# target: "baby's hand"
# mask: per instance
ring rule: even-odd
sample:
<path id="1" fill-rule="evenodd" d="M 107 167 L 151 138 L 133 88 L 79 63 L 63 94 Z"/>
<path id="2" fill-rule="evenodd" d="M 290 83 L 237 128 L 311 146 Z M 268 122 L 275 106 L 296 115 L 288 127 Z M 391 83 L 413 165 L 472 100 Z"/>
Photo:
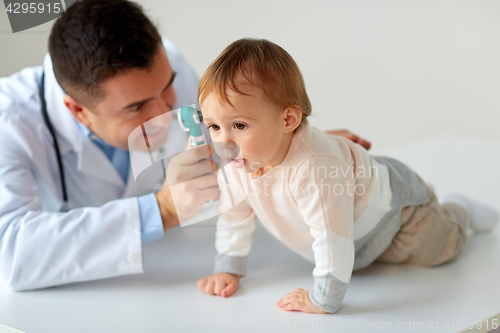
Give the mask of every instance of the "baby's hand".
<path id="1" fill-rule="evenodd" d="M 210 295 L 218 295 L 224 297 L 224 298 L 230 296 L 237 290 L 239 283 L 240 276 L 238 276 L 226 273 L 217 273 L 205 278 L 198 280 L 197 285 L 199 290 Z"/>
<path id="2" fill-rule="evenodd" d="M 283 298 L 278 301 L 277 306 L 286 311 L 299 311 L 308 313 L 325 314 L 328 313 L 316 307 L 311 301 L 308 295 L 308 291 L 299 288 L 284 296 Z"/>

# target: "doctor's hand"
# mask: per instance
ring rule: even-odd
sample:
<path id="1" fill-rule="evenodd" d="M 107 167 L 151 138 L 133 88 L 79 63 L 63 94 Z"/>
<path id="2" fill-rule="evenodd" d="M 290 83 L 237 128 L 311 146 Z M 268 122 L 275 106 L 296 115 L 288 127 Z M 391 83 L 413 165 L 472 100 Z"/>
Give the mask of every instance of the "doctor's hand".
<path id="1" fill-rule="evenodd" d="M 363 146 L 365 149 L 369 150 L 371 146 L 370 142 L 356 135 L 345 129 L 341 130 L 332 130 L 326 131 L 327 134 L 340 136 L 348 139 Z"/>
<path id="2" fill-rule="evenodd" d="M 203 292 L 210 295 L 217 295 L 223 297 L 223 298 L 231 296 L 237 289 L 239 284 L 240 277 L 236 275 L 225 273 L 217 273 L 202 279 L 198 280 L 197 285 L 198 289 Z"/>
<path id="3" fill-rule="evenodd" d="M 217 168 L 217 163 L 208 158 L 212 156 L 213 148 L 208 145 L 201 145 L 187 150 L 173 157 L 170 162 L 167 169 L 164 186 L 156 195 L 159 205 L 165 231 L 166 231 L 195 216 L 200 212 L 205 202 L 212 200 L 218 200 L 219 194 L 217 176 L 213 173 Z"/>

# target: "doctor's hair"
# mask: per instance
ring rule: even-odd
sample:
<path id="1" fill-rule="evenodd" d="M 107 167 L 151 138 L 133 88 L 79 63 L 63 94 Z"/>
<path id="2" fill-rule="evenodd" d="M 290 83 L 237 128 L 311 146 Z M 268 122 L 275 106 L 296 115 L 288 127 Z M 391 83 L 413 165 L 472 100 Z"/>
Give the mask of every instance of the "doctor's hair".
<path id="1" fill-rule="evenodd" d="M 145 14 L 141 6 L 135 3 L 124 0 L 82 0 L 77 2 L 62 15 L 57 20 L 53 26 L 49 39 L 49 52 L 52 60 L 54 73 L 59 84 L 65 92 L 81 104 L 92 110 L 106 96 L 100 84 L 120 73 L 133 69 L 145 70 L 151 68 L 155 58 L 162 44 L 161 37 L 156 27 Z"/>
<path id="2" fill-rule="evenodd" d="M 217 99 L 221 102 L 231 105 L 226 93 L 228 88 L 242 95 L 250 95 L 243 90 L 244 86 L 249 84 L 261 90 L 266 99 L 278 107 L 283 109 L 288 106 L 297 106 L 301 109 L 302 115 L 301 122 L 307 123 L 307 118 L 312 112 L 311 104 L 307 94 L 303 78 L 298 66 L 289 53 L 276 44 L 264 39 L 255 39 L 245 38 L 236 41 L 226 47 L 223 51 L 210 65 L 201 78 L 198 94 L 200 104 L 207 98 L 210 93 L 214 93 Z"/>

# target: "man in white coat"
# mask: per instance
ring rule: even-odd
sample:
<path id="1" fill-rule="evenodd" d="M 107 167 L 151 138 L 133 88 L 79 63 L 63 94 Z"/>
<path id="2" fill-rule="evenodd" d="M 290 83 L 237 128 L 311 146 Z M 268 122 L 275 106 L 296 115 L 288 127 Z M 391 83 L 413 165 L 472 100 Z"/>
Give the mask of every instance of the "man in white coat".
<path id="1" fill-rule="evenodd" d="M 176 192 L 175 206 L 168 185 L 157 191 L 138 185 L 130 167 L 129 136 L 132 131 L 152 119 L 162 119 L 148 139 L 169 137 L 162 149 L 163 156 L 173 156 L 185 148 L 189 137 L 171 117 L 160 117 L 179 107 L 197 103 L 198 78 L 175 46 L 168 39 L 163 39 L 139 6 L 125 0 L 82 0 L 72 7 L 54 23 L 49 40 L 49 52 L 42 66 L 25 69 L 0 82 L 0 282 L 12 290 L 28 290 L 69 283 L 143 272 L 142 245 L 162 237 L 165 232 L 179 224 L 179 214 L 195 216 L 206 201 L 217 200 L 219 194 L 216 177 L 206 159 L 212 152 L 205 146 L 197 147 L 192 154 L 179 154 L 168 165 L 169 178 L 182 184 Z M 345 136 L 369 148 L 369 143 L 344 130 L 330 133 Z M 164 180 L 164 174 L 157 176 L 158 189 Z M 204 125 L 205 137 L 210 137 Z M 185 182 L 194 178 L 197 182 Z"/>

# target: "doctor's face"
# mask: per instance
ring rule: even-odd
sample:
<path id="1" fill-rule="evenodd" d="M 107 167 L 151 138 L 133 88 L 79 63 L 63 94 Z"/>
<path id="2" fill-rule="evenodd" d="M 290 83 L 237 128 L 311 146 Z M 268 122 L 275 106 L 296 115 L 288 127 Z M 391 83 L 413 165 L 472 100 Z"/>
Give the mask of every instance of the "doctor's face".
<path id="1" fill-rule="evenodd" d="M 172 120 L 172 115 L 168 112 L 172 111 L 177 98 L 173 85 L 175 74 L 170 65 L 164 49 L 160 47 L 151 68 L 143 70 L 139 69 L 134 69 L 120 73 L 100 85 L 105 92 L 105 98 L 97 104 L 95 110 L 90 110 L 83 107 L 81 116 L 76 118 L 94 133 L 106 142 L 115 147 L 128 150 L 129 134 L 136 128 L 147 122 L 147 132 L 149 143 L 153 146 L 157 142 L 165 143 L 168 135 L 167 128 Z M 141 137 L 136 140 L 145 140 Z"/>

